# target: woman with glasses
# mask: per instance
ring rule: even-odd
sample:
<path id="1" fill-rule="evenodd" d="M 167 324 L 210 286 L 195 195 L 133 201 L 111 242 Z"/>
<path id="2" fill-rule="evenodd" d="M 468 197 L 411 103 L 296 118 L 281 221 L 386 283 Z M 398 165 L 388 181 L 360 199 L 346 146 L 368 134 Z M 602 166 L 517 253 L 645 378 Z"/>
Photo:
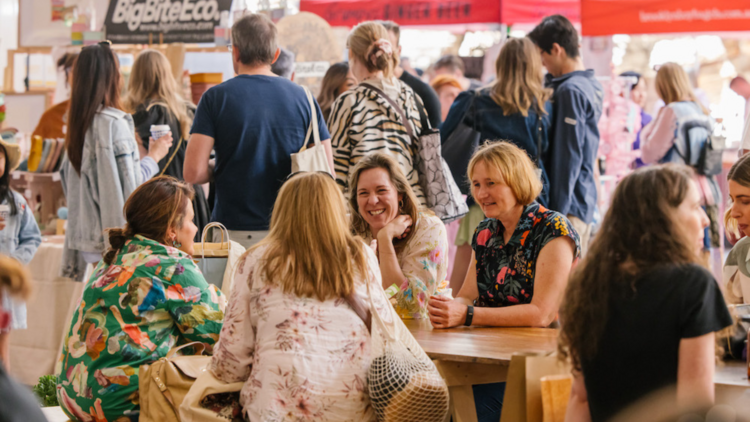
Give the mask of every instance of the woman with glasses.
<path id="1" fill-rule="evenodd" d="M 82 281 L 85 264 L 100 262 L 105 246 L 103 231 L 108 228 L 124 226 L 123 209 L 126 200 L 138 185 L 156 175 L 159 170 L 157 163 L 165 157 L 172 144 L 171 134 L 150 142 L 146 157 L 140 158 L 131 115 L 122 110 L 120 102 L 121 80 L 117 56 L 111 49 L 108 41 L 83 48 L 73 69 L 66 146 L 67 156 L 60 171 L 69 211 L 62 266 L 62 276 Z"/>

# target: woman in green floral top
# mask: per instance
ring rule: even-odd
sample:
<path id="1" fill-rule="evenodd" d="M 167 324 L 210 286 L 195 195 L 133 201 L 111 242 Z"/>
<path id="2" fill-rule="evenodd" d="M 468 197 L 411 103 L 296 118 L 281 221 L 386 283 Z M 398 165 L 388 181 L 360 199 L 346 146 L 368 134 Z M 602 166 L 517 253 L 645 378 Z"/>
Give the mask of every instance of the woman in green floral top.
<path id="1" fill-rule="evenodd" d="M 158 177 L 137 188 L 125 204 L 126 225 L 124 229 L 109 229 L 111 247 L 87 284 L 64 341 L 62 354 L 58 363 L 58 400 L 63 410 L 75 422 L 114 422 L 137 421 L 139 417 L 138 392 L 139 367 L 161 359 L 173 346 L 196 341 L 203 342 L 210 350 L 218 338 L 224 316 L 225 298 L 214 286 L 208 284 L 192 260 L 193 239 L 197 229 L 193 222 L 192 187 L 169 177 Z"/>
<path id="2" fill-rule="evenodd" d="M 379 153 L 371 153 L 360 160 L 353 170 L 349 184 L 353 231 L 375 245 L 382 275 L 383 286 L 392 296 L 391 300 L 401 318 L 427 318 L 427 301 L 430 296 L 437 295 L 450 297 L 447 276 L 447 257 L 448 243 L 446 230 L 442 221 L 428 210 L 420 210 L 418 201 L 399 165 L 389 156 Z"/>

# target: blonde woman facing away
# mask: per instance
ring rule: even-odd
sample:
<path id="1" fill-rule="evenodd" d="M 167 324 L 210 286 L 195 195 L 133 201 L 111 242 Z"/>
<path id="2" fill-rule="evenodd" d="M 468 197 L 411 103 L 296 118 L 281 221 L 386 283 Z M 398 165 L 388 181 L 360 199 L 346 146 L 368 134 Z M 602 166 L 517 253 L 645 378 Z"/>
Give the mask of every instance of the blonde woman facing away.
<path id="1" fill-rule="evenodd" d="M 135 126 L 135 133 L 142 157 L 146 155 L 150 140 L 150 129 L 152 125 L 168 125 L 172 135 L 173 143 L 165 157 L 158 163 L 160 174 L 174 177 L 179 180 L 183 180 L 183 169 L 188 136 L 193 119 L 195 107 L 182 97 L 181 90 L 173 76 L 171 66 L 167 58 L 160 51 L 148 49 L 140 53 L 134 62 L 124 104 L 127 111 L 132 114 Z M 198 228 L 198 237 L 201 233 L 210 220 L 209 206 L 202 185 L 193 185 L 195 196 L 193 201 L 194 211 L 194 222 Z"/>
<path id="2" fill-rule="evenodd" d="M 397 311 L 402 318 L 427 318 L 427 299 L 434 295 L 450 295 L 446 278 L 448 241 L 445 227 L 441 220 L 430 211 L 421 208 L 408 182 L 394 159 L 382 153 L 372 153 L 364 157 L 353 169 L 350 181 L 352 189 L 349 200 L 353 231 L 364 238 L 368 243 L 375 242 L 384 288 L 395 285 L 397 292 L 392 298 Z"/>
<path id="3" fill-rule="evenodd" d="M 302 173 L 294 175 L 283 184 L 276 200 L 272 215 L 269 235 L 259 244 L 248 251 L 239 263 L 222 331 L 208 369 L 223 382 L 245 382 L 239 399 L 246 419 L 252 422 L 275 420 L 357 421 L 375 421 L 366 386 L 366 375 L 372 359 L 370 334 L 363 320 L 361 304 L 368 303 L 367 290 L 380 289 L 380 272 L 374 252 L 349 231 L 345 200 L 331 175 L 321 173 Z M 385 321 L 393 322 L 394 314 L 382 294 L 374 294 L 375 310 Z"/>
<path id="4" fill-rule="evenodd" d="M 414 154 L 416 150 L 405 126 L 410 125 L 415 136 L 422 132 L 419 108 L 423 106 L 419 98 L 410 87 L 394 76 L 393 70 L 397 62 L 388 32 L 381 24 L 374 22 L 364 22 L 355 27 L 350 34 L 347 42 L 350 68 L 359 85 L 355 88 L 342 94 L 333 104 L 329 121 L 337 180 L 346 194 L 353 188 L 348 184 L 355 164 L 370 152 L 377 151 L 390 155 L 398 164 L 415 194 L 420 206 L 425 206 L 425 200 L 419 183 Z M 395 103 L 405 114 L 407 121 L 403 121 L 400 112 L 390 102 Z M 376 89 L 386 94 L 386 99 Z"/>

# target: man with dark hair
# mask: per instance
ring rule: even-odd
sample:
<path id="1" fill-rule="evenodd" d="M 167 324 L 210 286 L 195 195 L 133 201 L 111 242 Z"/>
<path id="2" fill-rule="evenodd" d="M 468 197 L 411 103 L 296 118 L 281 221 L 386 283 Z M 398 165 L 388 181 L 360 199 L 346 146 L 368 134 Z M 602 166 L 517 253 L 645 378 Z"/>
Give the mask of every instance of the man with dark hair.
<path id="1" fill-rule="evenodd" d="M 278 76 L 285 78 L 289 80 L 294 81 L 294 72 L 295 54 L 288 50 L 283 48 L 279 48 L 280 52 L 277 60 L 273 63 L 271 67 L 271 71 Z"/>
<path id="2" fill-rule="evenodd" d="M 568 19 L 559 15 L 545 17 L 528 36 L 537 46 L 540 51 L 543 64 L 547 70 L 546 85 L 554 89 L 552 100 L 553 108 L 553 122 L 548 151 L 544 157 L 550 181 L 549 208 L 567 216 L 579 233 L 584 253 L 591 234 L 591 225 L 597 203 L 596 161 L 599 143 L 598 121 L 602 113 L 604 92 L 600 83 L 595 79 L 593 70 L 586 70 L 581 59 L 578 33 Z"/>
<path id="3" fill-rule="evenodd" d="M 456 55 L 449 54 L 441 57 L 433 66 L 434 76 L 445 74 L 453 76 L 459 80 L 464 90 L 475 90 L 480 89 L 482 85 L 479 81 L 465 77 L 465 65 L 462 59 Z"/>
<path id="4" fill-rule="evenodd" d="M 394 73 L 400 80 L 410 87 L 422 99 L 430 124 L 432 128 L 438 128 L 442 122 L 441 117 L 442 117 L 440 101 L 435 91 L 429 85 L 405 70 L 400 64 L 395 65 Z M 382 21 L 381 24 L 387 29 L 394 52 L 394 57 L 400 57 L 402 49 L 400 45 L 400 29 L 399 25 L 392 21 Z"/>
<path id="5" fill-rule="evenodd" d="M 304 145 L 307 132 L 313 117 L 306 93 L 302 87 L 272 73 L 271 67 L 281 54 L 277 44 L 277 29 L 267 16 L 260 14 L 250 14 L 236 21 L 232 28 L 232 59 L 237 76 L 206 91 L 198 104 L 185 157 L 184 178 L 188 183 L 201 184 L 214 180 L 215 196 L 212 220 L 223 223 L 229 229 L 231 239 L 247 247 L 254 245 L 267 235 L 272 208 L 281 185 L 291 172 L 291 154 L 299 152 Z M 318 130 L 332 170 L 333 164 L 329 133 L 317 102 L 313 100 L 318 122 Z M 213 149 L 216 155 L 215 163 L 208 162 Z"/>

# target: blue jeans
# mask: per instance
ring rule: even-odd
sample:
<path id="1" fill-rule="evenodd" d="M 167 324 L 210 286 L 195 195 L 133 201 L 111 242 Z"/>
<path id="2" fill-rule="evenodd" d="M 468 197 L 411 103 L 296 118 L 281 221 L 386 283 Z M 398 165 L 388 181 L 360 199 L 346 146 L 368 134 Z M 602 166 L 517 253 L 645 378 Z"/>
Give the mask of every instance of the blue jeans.
<path id="1" fill-rule="evenodd" d="M 472 386 L 478 422 L 499 422 L 503 404 L 506 382 L 501 383 L 496 383 L 476 385 Z"/>

